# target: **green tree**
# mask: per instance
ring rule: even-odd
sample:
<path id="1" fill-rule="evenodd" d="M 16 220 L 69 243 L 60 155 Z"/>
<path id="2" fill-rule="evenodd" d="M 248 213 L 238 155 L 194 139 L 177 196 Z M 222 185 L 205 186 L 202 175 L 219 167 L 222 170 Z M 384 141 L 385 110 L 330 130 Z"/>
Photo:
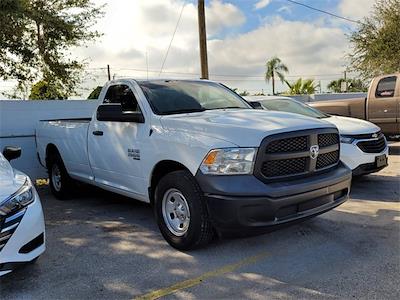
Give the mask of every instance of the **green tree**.
<path id="1" fill-rule="evenodd" d="M 102 89 L 102 86 L 97 86 L 90 94 L 87 99 L 98 99 L 99 96 Z"/>
<path id="2" fill-rule="evenodd" d="M 289 88 L 289 90 L 285 93 L 291 95 L 314 94 L 319 86 L 319 85 L 315 83 L 313 79 L 308 79 L 302 80 L 304 79 L 300 78 L 297 80 L 292 84 L 291 84 L 287 81 L 285 81 Z"/>
<path id="3" fill-rule="evenodd" d="M 368 90 L 368 86 L 365 82 L 360 79 L 347 79 L 347 91 L 350 92 L 365 92 Z M 341 86 L 342 82 L 346 82 L 344 78 L 339 78 L 341 79 L 331 81 L 327 86 L 327 88 L 331 91 L 335 93 L 339 93 L 342 92 Z"/>
<path id="4" fill-rule="evenodd" d="M 282 63 L 282 62 L 279 58 L 275 56 L 266 62 L 266 68 L 265 79 L 268 84 L 271 80 L 272 82 L 272 92 L 274 96 L 275 94 L 275 78 L 276 76 L 280 79 L 282 83 L 285 81 L 284 73 L 288 73 L 288 69 L 286 65 Z"/>
<path id="5" fill-rule="evenodd" d="M 57 82 L 50 82 L 43 80 L 41 80 L 32 86 L 30 96 L 29 94 L 29 99 L 32 100 L 61 100 L 66 99 L 66 95 L 62 93 L 62 89 L 61 88 L 58 84 Z"/>
<path id="6" fill-rule="evenodd" d="M 400 0 L 378 0 L 375 4 L 371 16 L 363 19 L 360 23 L 357 30 L 350 35 L 350 40 L 353 50 L 349 56 L 351 65 L 354 70 L 359 72 L 363 78 L 370 78 L 377 75 L 398 72 L 400 68 Z"/>
<path id="7" fill-rule="evenodd" d="M 63 95 L 73 94 L 82 72 L 83 63 L 74 58 L 70 50 L 74 47 L 80 46 L 100 36 L 98 32 L 90 29 L 102 14 L 102 6 L 96 6 L 89 0 L 0 0 L 0 78 L 5 80 L 10 79 L 17 79 L 19 87 L 28 86 L 40 78 L 59 87 Z"/>
<path id="8" fill-rule="evenodd" d="M 241 92 L 238 94 L 241 96 L 248 96 L 250 93 L 247 91 L 245 90 Z"/>

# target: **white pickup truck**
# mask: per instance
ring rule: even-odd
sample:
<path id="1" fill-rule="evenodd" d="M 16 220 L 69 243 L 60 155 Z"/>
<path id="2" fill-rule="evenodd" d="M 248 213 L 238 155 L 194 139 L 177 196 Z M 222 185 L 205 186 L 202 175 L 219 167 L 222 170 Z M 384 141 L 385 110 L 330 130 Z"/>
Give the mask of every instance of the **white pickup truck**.
<path id="1" fill-rule="evenodd" d="M 36 132 L 38 157 L 43 165 L 48 168 L 51 190 L 57 198 L 65 198 L 70 191 L 74 180 L 88 183 L 132 198 L 151 203 L 162 235 L 173 247 L 183 250 L 191 249 L 207 244 L 216 233 L 220 235 L 243 234 L 249 235 L 263 232 L 267 229 L 311 217 L 327 211 L 346 201 L 350 189 L 351 171 L 339 161 L 340 145 L 338 132 L 335 126 L 324 121 L 290 113 L 255 110 L 242 98 L 221 84 L 202 80 L 160 80 L 142 81 L 126 79 L 107 82 L 100 95 L 98 107 L 91 118 L 83 119 L 44 120 L 39 123 Z"/>

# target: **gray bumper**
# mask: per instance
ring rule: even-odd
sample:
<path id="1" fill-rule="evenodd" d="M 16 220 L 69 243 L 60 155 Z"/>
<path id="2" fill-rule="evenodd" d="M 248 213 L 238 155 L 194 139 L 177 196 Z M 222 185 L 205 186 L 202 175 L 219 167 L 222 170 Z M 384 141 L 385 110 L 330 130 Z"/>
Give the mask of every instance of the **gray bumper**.
<path id="1" fill-rule="evenodd" d="M 252 175 L 232 176 L 207 176 L 198 171 L 196 178 L 204 193 L 210 218 L 216 228 L 221 232 L 238 233 L 243 232 L 247 234 L 256 233 L 265 229 L 297 221 L 323 213 L 341 204 L 347 200 L 350 189 L 352 173 L 346 166 L 340 163 L 338 167 L 328 172 L 299 179 L 280 182 L 263 183 Z"/>

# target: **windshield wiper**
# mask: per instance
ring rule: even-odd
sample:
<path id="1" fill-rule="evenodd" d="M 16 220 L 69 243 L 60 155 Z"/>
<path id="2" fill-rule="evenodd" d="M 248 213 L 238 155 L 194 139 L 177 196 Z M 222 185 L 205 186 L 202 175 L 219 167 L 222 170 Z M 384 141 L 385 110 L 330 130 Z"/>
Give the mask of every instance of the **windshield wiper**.
<path id="1" fill-rule="evenodd" d="M 202 112 L 206 110 L 207 109 L 201 108 L 189 108 L 187 109 L 180 109 L 168 111 L 163 112 L 163 114 L 172 114 L 189 113 Z"/>

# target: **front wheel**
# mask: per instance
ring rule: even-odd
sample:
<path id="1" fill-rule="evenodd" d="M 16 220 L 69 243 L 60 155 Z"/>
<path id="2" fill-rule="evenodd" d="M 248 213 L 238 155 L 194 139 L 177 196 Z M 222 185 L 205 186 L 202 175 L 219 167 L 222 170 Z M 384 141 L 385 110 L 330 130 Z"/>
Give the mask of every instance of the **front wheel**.
<path id="1" fill-rule="evenodd" d="M 53 155 L 49 159 L 48 164 L 49 182 L 50 188 L 54 196 L 58 199 L 65 200 L 71 192 L 72 180 L 68 174 L 63 162 L 59 154 L 58 153 Z"/>
<path id="2" fill-rule="evenodd" d="M 213 236 L 213 229 L 209 220 L 206 208 L 201 190 L 195 179 L 189 171 L 175 171 L 164 176 L 156 187 L 154 208 L 158 225 L 163 236 L 171 246 L 180 250 L 188 250 L 201 247 L 210 242 Z"/>

